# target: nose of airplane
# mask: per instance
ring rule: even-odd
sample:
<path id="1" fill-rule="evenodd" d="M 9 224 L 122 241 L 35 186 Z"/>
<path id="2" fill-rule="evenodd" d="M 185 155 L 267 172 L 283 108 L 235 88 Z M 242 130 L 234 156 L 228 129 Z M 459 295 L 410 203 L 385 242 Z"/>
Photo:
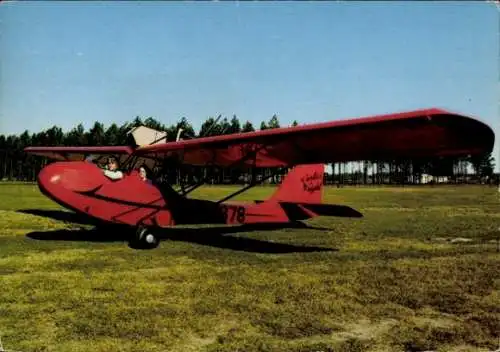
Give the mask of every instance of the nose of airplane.
<path id="1" fill-rule="evenodd" d="M 80 192 L 83 192 L 91 190 L 103 184 L 106 179 L 100 169 L 94 164 L 86 162 L 55 162 L 42 169 L 38 176 L 38 182 L 41 187 L 47 190 L 53 189 L 55 187 L 63 187 L 68 190 Z"/>

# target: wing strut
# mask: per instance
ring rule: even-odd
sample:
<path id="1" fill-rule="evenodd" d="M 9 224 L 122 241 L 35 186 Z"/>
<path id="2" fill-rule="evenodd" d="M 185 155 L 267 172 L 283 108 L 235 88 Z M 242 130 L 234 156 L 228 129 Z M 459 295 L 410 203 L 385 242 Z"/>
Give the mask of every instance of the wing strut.
<path id="1" fill-rule="evenodd" d="M 253 157 L 254 158 L 256 157 L 257 153 L 264 149 L 268 147 L 268 145 L 262 145 L 254 150 L 245 155 L 245 156 L 229 165 L 227 168 L 235 167 L 249 159 Z M 183 196 L 185 196 L 201 186 L 206 182 L 208 178 L 206 177 L 205 177 L 197 183 L 189 187 L 180 194 Z M 252 184 L 254 181 L 254 174 L 253 169 L 255 168 L 252 168 Z"/>
<path id="2" fill-rule="evenodd" d="M 272 178 L 284 169 L 280 168 L 279 170 L 263 178 L 258 182 L 254 182 L 256 181 L 252 175 L 252 182 L 248 185 L 237 191 L 231 194 L 216 202 L 218 204 L 222 203 L 244 192 L 260 183 L 262 183 L 268 179 Z"/>

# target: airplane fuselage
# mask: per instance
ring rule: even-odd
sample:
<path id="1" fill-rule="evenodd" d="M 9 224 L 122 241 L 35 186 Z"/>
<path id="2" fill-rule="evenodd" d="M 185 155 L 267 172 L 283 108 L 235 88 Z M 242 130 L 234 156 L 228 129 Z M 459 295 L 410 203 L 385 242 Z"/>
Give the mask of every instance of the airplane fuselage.
<path id="1" fill-rule="evenodd" d="M 58 162 L 47 165 L 40 173 L 38 177 L 39 187 L 43 193 L 64 207 L 104 222 L 135 226 L 166 227 L 189 224 L 228 224 L 232 225 L 268 222 L 290 222 L 291 213 L 290 206 L 283 206 L 275 201 L 267 201 L 252 203 L 225 202 L 221 203 L 207 200 L 191 199 L 181 196 L 168 185 L 158 185 L 143 181 L 136 172 L 127 173 L 121 180 L 110 180 L 103 173 L 101 169 L 94 164 L 87 162 Z M 296 220 L 304 219 L 310 217 L 307 210 L 303 210 Z M 292 212 L 297 214 L 296 208 Z"/>

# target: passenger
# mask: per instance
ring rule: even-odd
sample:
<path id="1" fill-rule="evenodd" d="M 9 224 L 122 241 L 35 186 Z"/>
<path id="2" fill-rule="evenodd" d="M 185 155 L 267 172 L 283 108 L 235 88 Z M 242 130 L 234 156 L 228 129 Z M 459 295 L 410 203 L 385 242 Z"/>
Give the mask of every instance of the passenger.
<path id="1" fill-rule="evenodd" d="M 107 164 L 104 170 L 103 169 L 104 175 L 113 180 L 123 179 L 123 174 L 119 169 L 118 161 L 114 157 L 110 157 L 107 161 Z"/>
<path id="2" fill-rule="evenodd" d="M 147 178 L 147 172 L 145 167 L 143 166 L 142 165 L 139 169 L 139 176 L 141 179 L 143 181 L 149 184 L 152 184 L 152 181 Z"/>

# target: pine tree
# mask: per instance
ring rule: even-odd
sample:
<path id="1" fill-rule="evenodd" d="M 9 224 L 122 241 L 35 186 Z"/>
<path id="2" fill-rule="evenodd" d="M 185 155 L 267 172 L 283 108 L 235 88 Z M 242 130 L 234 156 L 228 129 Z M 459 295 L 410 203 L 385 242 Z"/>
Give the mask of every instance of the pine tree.
<path id="1" fill-rule="evenodd" d="M 120 145 L 119 140 L 119 131 L 120 133 L 118 126 L 114 123 L 113 122 L 106 130 L 104 136 L 104 141 L 105 145 L 110 145 L 114 146 L 116 145 Z"/>
<path id="2" fill-rule="evenodd" d="M 255 130 L 252 123 L 250 121 L 246 121 L 242 128 L 241 132 L 254 132 Z"/>
<path id="3" fill-rule="evenodd" d="M 88 131 L 87 136 L 87 140 L 89 145 L 94 146 L 100 146 L 104 145 L 105 133 L 103 124 L 97 121 L 96 121 L 91 129 Z"/>
<path id="4" fill-rule="evenodd" d="M 231 118 L 229 132 L 231 134 L 236 133 L 240 133 L 241 131 L 240 121 L 239 120 L 236 115 L 233 115 L 232 120 Z"/>
<path id="5" fill-rule="evenodd" d="M 199 136 L 202 137 L 206 137 L 220 135 L 220 125 L 215 123 L 216 119 L 212 118 L 214 117 L 208 117 L 203 123 L 200 129 Z"/>
<path id="6" fill-rule="evenodd" d="M 494 158 L 492 157 L 490 153 L 483 154 L 475 156 L 471 156 L 469 160 L 475 172 L 479 177 L 492 176 L 495 164 L 494 163 Z"/>
<path id="7" fill-rule="evenodd" d="M 274 114 L 269 121 L 267 127 L 270 129 L 280 128 L 280 125 L 278 117 L 276 114 Z"/>
<path id="8" fill-rule="evenodd" d="M 174 140 L 177 136 L 179 129 L 182 129 L 181 139 L 190 139 L 195 138 L 195 133 L 194 129 L 190 123 L 188 121 L 186 117 L 182 117 L 178 122 L 175 127 L 175 137 L 171 136 L 174 137 L 168 140 Z M 168 134 L 168 129 L 167 132 Z"/>

